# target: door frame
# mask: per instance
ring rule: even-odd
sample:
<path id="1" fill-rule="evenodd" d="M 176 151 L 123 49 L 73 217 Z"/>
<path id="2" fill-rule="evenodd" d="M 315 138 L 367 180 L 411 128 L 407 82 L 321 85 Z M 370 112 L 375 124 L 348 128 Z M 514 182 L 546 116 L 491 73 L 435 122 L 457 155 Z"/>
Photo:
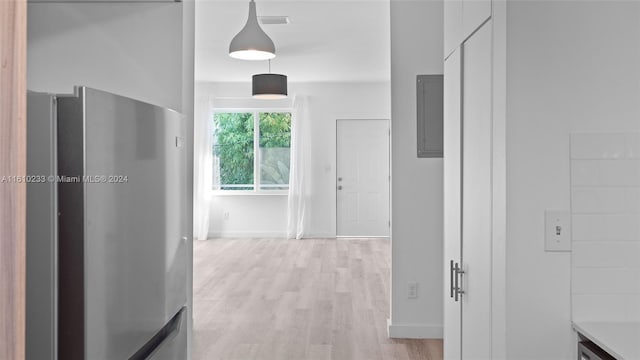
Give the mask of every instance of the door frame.
<path id="1" fill-rule="evenodd" d="M 0 89 L 3 96 L 0 100 L 0 134 L 6 134 L 0 142 L 0 175 L 9 177 L 8 181 L 0 183 L 0 262 L 4 270 L 0 275 L 0 347 L 8 360 L 25 359 L 26 263 L 26 180 L 17 181 L 26 175 L 26 132 L 27 128 L 26 117 L 26 94 L 27 82 L 26 75 L 27 11 L 26 0 L 6 0 L 0 2 L 0 62 L 6 64 L 0 70 Z"/>
<path id="2" fill-rule="evenodd" d="M 335 230 L 336 238 L 391 238 L 391 168 L 391 150 L 392 146 L 391 141 L 391 119 L 385 116 L 361 117 L 350 117 L 340 117 L 336 118 L 335 127 L 335 141 L 334 145 L 335 153 L 335 161 L 334 166 L 335 170 L 334 183 L 335 209 L 335 214 L 336 226 Z M 338 224 L 339 218 L 338 205 L 339 207 L 337 189 L 338 183 L 337 179 L 338 161 L 339 157 L 338 146 L 338 125 L 340 121 L 347 121 L 345 120 L 368 121 L 387 121 L 389 130 L 388 135 L 388 148 L 389 160 L 387 165 L 388 167 L 389 178 L 388 185 L 388 201 L 389 217 L 388 215 L 389 232 L 389 236 L 344 236 L 338 234 Z"/>

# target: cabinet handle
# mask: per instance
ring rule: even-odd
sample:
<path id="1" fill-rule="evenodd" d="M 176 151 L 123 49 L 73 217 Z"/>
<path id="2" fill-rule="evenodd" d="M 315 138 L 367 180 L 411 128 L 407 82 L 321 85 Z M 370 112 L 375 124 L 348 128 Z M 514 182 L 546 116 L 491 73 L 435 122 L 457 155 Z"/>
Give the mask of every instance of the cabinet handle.
<path id="1" fill-rule="evenodd" d="M 454 289 L 455 291 L 454 285 L 454 281 L 453 279 L 455 275 L 454 266 L 454 262 L 452 259 L 450 262 L 450 297 L 453 298 L 454 296 Z"/>
<path id="2" fill-rule="evenodd" d="M 462 299 L 462 294 L 464 294 L 464 290 L 462 290 L 462 274 L 464 274 L 464 271 L 460 265 L 459 267 L 457 262 L 456 265 L 454 269 L 456 273 L 456 277 L 455 288 L 456 288 L 455 293 L 455 300 L 458 301 L 461 297 Z M 458 277 L 460 277 L 460 280 L 458 280 Z"/>
<path id="3" fill-rule="evenodd" d="M 454 301 L 457 302 L 459 301 L 459 292 L 458 294 L 459 289 L 458 270 L 458 263 L 456 263 L 454 269 L 455 274 L 454 291 L 455 294 Z"/>
<path id="4" fill-rule="evenodd" d="M 461 277 L 464 272 L 458 263 L 454 264 L 454 260 L 450 260 L 450 297 L 454 299 L 455 302 L 459 301 L 461 296 L 465 292 L 461 288 L 461 279 L 459 279 L 459 275 Z"/>
<path id="5" fill-rule="evenodd" d="M 455 289 L 455 299 L 456 303 L 460 299 L 462 294 L 464 294 L 464 292 L 461 288 L 461 281 L 459 281 L 459 276 L 460 274 L 460 278 L 464 272 L 457 262 L 454 267 L 455 275 L 455 285 L 454 283 Z"/>

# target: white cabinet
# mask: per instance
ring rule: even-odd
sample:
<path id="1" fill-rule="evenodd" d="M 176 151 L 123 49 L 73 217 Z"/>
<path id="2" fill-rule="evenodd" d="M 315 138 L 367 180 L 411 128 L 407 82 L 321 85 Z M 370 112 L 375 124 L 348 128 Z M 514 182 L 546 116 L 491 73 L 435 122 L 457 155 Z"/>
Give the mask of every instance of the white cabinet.
<path id="1" fill-rule="evenodd" d="M 444 58 L 449 57 L 454 50 L 486 21 L 492 14 L 492 0 L 444 0 Z"/>
<path id="2" fill-rule="evenodd" d="M 445 146 L 444 150 L 445 218 L 444 222 L 445 250 L 445 359 L 492 359 L 491 277 L 492 265 L 492 66 L 492 25 L 490 20 L 463 42 L 460 48 L 454 51 L 445 62 L 444 112 L 445 120 L 444 132 Z"/>
<path id="3" fill-rule="evenodd" d="M 461 267 L 464 272 L 461 281 L 462 297 L 462 352 L 465 359 L 491 359 L 491 300 L 492 208 L 492 83 L 492 42 L 491 23 L 487 23 L 463 43 L 462 72 L 463 76 L 462 93 L 462 241 Z"/>
<path id="4" fill-rule="evenodd" d="M 444 318 L 445 323 L 444 332 L 444 351 L 447 359 L 461 359 L 461 336 L 460 321 L 461 315 L 460 302 L 454 301 L 455 297 L 454 280 L 455 274 L 453 270 L 456 264 L 460 265 L 461 244 L 461 144 L 461 58 L 459 49 L 455 49 L 444 63 L 444 177 L 446 182 L 444 188 L 444 251 L 445 255 L 444 262 L 445 285 Z"/>

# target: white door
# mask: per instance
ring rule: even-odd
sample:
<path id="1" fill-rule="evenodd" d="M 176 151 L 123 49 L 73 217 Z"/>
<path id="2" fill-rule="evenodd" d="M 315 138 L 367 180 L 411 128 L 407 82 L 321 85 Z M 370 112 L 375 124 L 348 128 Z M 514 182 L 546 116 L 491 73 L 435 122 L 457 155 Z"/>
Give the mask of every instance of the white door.
<path id="1" fill-rule="evenodd" d="M 487 22 L 463 44 L 462 63 L 463 84 L 462 89 L 462 262 L 463 274 L 461 278 L 462 286 L 462 358 L 466 360 L 480 360 L 491 359 L 491 300 L 492 204 L 491 200 L 492 150 L 491 132 L 492 126 L 492 43 L 491 22 Z"/>
<path id="2" fill-rule="evenodd" d="M 336 173 L 337 213 L 337 235 L 352 237 L 384 237 L 389 236 L 389 130 L 389 120 L 337 120 L 337 169 Z"/>

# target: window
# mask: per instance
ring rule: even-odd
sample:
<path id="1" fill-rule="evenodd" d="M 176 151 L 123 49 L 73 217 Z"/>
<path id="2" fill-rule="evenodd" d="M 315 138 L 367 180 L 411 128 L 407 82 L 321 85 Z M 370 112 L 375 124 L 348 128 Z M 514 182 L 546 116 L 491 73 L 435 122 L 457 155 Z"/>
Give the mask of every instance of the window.
<path id="1" fill-rule="evenodd" d="M 291 131 L 291 111 L 219 111 L 214 114 L 213 120 L 214 124 L 212 137 L 213 153 L 213 189 L 227 191 L 246 191 L 274 193 L 288 190 L 289 178 Z"/>

